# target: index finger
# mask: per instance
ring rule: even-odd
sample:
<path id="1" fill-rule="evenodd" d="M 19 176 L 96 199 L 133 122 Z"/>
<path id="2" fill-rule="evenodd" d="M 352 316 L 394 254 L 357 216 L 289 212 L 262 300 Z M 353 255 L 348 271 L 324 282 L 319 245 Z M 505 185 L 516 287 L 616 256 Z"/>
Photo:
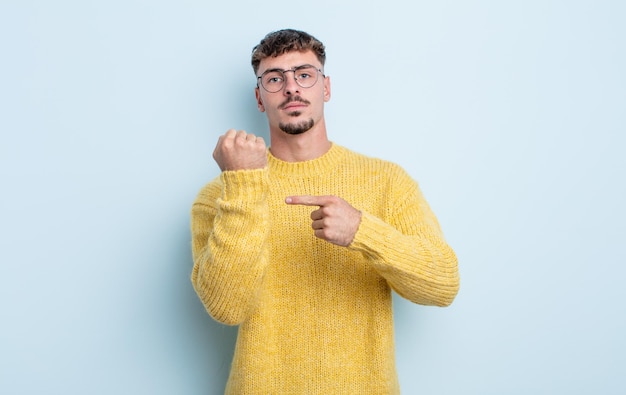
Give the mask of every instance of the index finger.
<path id="1" fill-rule="evenodd" d="M 288 204 L 294 205 L 317 206 L 324 206 L 330 202 L 330 196 L 324 196 L 302 195 L 297 196 L 289 196 L 284 200 Z"/>

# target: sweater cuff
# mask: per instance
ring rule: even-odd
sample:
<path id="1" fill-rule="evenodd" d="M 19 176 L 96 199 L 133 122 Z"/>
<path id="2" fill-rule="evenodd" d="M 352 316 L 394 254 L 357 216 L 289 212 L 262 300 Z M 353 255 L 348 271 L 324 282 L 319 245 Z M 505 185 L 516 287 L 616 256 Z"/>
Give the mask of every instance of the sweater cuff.
<path id="1" fill-rule="evenodd" d="M 227 201 L 232 200 L 244 199 L 249 200 L 260 200 L 264 199 L 269 189 L 268 174 L 268 168 L 261 169 L 225 171 L 221 173 L 220 177 L 224 187 L 221 198 Z"/>
<path id="2" fill-rule="evenodd" d="M 375 256 L 378 255 L 373 246 L 384 246 L 391 245 L 392 242 L 389 230 L 390 225 L 389 225 L 380 219 L 366 212 L 362 212 L 361 222 L 352 242 L 350 248 L 363 252 L 371 256 Z"/>

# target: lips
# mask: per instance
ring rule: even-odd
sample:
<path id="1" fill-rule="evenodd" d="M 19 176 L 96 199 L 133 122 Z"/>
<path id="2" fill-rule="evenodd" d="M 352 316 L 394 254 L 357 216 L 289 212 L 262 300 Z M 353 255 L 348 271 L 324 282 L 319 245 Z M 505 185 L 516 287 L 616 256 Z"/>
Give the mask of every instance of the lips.
<path id="1" fill-rule="evenodd" d="M 296 110 L 305 107 L 305 104 L 301 103 L 291 103 L 283 107 L 284 110 Z"/>
<path id="2" fill-rule="evenodd" d="M 309 103 L 306 101 L 300 98 L 294 98 L 286 102 L 280 107 L 284 110 L 297 110 L 306 107 Z"/>

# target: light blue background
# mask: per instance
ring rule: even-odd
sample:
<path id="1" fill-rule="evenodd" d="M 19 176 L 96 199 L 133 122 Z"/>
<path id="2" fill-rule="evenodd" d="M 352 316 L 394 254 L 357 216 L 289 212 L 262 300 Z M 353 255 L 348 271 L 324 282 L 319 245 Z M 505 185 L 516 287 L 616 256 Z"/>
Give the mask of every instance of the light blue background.
<path id="1" fill-rule="evenodd" d="M 328 1 L 315 1 L 310 11 L 299 2 L 205 1 L 4 1 L 0 2 L 0 394 L 221 394 L 234 342 L 234 329 L 212 322 L 197 299 L 188 280 L 191 269 L 189 208 L 199 188 L 219 173 L 211 155 L 217 137 L 231 127 L 268 136 L 264 115 L 256 112 L 249 56 L 251 48 L 269 31 L 289 26 L 312 32 L 327 45 L 333 97 L 326 107 L 330 139 L 356 150 L 400 163 L 419 181 L 461 263 L 462 287 L 455 304 L 445 309 L 417 306 L 396 298 L 397 358 L 404 394 L 623 394 L 626 387 L 625 235 L 626 29 L 626 3 L 619 1 Z"/>

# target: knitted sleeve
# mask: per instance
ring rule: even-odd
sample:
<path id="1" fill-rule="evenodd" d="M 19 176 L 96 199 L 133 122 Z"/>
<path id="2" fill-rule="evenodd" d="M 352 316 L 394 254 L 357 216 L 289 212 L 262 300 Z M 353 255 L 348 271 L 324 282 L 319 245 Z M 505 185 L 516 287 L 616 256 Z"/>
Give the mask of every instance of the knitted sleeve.
<path id="1" fill-rule="evenodd" d="M 391 205 L 390 218 L 386 221 L 363 211 L 361 223 L 350 248 L 361 251 L 370 261 L 373 266 L 399 295 L 415 303 L 426 305 L 447 306 L 451 304 L 459 290 L 459 278 L 456 254 L 445 241 L 438 222 L 416 183 L 405 172 L 401 171 L 396 173 L 389 189 Z"/>
<path id="2" fill-rule="evenodd" d="M 192 207 L 191 217 L 192 247 L 194 263 L 191 279 L 196 292 L 209 313 L 216 320 L 229 325 L 241 324 L 255 308 L 265 269 L 268 263 L 268 247 L 267 243 L 269 215 L 267 202 L 268 182 L 267 168 L 258 170 L 226 171 L 221 174 L 220 179 L 210 184 L 201 191 Z"/>

